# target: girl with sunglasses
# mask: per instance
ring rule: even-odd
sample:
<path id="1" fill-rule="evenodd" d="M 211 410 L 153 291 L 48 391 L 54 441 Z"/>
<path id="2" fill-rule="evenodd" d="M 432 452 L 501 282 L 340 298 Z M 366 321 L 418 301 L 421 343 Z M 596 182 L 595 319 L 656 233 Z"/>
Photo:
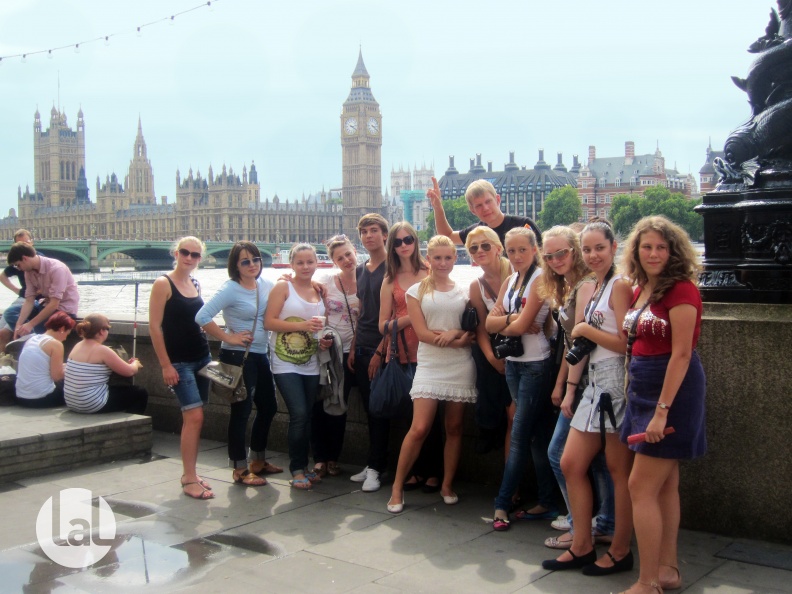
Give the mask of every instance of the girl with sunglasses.
<path id="1" fill-rule="evenodd" d="M 267 484 L 264 474 L 282 472 L 283 469 L 266 461 L 266 447 L 272 421 L 277 411 L 274 382 L 268 357 L 268 334 L 264 329 L 264 317 L 269 296 L 274 283 L 262 277 L 262 257 L 256 245 L 248 241 L 239 241 L 230 250 L 227 265 L 229 279 L 197 313 L 195 319 L 205 332 L 221 341 L 220 361 L 238 366 L 243 364 L 243 380 L 247 394 L 247 399 L 231 404 L 228 431 L 228 456 L 233 469 L 232 477 L 235 483 L 250 486 L 261 486 Z M 247 425 L 254 403 L 257 408 L 252 426 L 249 453 L 246 448 Z M 223 315 L 225 330 L 212 320 L 221 311 Z"/>
<path id="2" fill-rule="evenodd" d="M 584 262 L 577 233 L 570 227 L 556 226 L 543 233 L 543 271 L 539 281 L 539 294 L 558 309 L 558 318 L 563 331 L 565 352 L 572 348 L 571 332 L 576 324 L 583 321 L 584 307 L 594 292 L 595 280 Z M 557 537 L 547 538 L 544 543 L 548 548 L 567 549 L 571 546 L 574 532 L 571 510 L 567 487 L 560 463 L 570 429 L 572 417 L 588 381 L 586 365 L 569 366 L 563 358 L 551 398 L 553 404 L 561 409 L 548 450 L 548 456 L 569 513 L 554 520 L 551 525 L 555 529 L 569 532 Z M 592 535 L 595 543 L 608 543 L 612 537 L 614 525 L 613 486 L 603 453 L 599 453 L 592 462 L 591 467 L 599 504 Z"/>
<path id="3" fill-rule="evenodd" d="M 436 418 L 440 416 L 439 409 L 440 401 L 444 404 L 443 415 L 446 433 L 446 439 L 443 452 L 444 471 L 440 493 L 446 506 L 458 503 L 458 498 L 453 489 L 453 482 L 461 454 L 462 426 L 465 404 L 475 402 L 475 370 L 470 349 L 475 335 L 461 330 L 461 317 L 468 301 L 467 286 L 461 286 L 450 278 L 456 259 L 456 248 L 449 238 L 435 235 L 428 243 L 428 254 L 431 270 L 427 277 L 407 290 L 408 313 L 420 342 L 418 349 L 418 363 L 410 395 L 413 401 L 413 416 L 411 426 L 403 441 L 391 494 L 387 509 L 391 514 L 403 512 L 405 481 Z"/>
<path id="4" fill-rule="evenodd" d="M 331 238 L 326 244 L 328 256 L 338 268 L 337 272 L 318 278 L 324 289 L 324 298 L 327 315 L 327 326 L 333 328 L 341 338 L 344 374 L 343 383 L 343 397 L 344 405 L 348 404 L 350 392 L 354 382 L 355 373 L 347 366 L 351 346 L 360 313 L 360 305 L 357 293 L 357 253 L 350 240 L 343 234 Z M 338 462 L 343 445 L 347 414 L 330 414 L 326 412 L 324 401 L 317 401 L 313 407 L 311 426 L 311 443 L 315 464 L 313 470 L 320 478 L 326 475 L 337 476 L 342 472 Z"/>
<path id="5" fill-rule="evenodd" d="M 512 401 L 505 378 L 505 360 L 496 358 L 493 351 L 490 336 L 487 332 L 484 323 L 480 323 L 476 332 L 476 341 L 473 345 L 472 352 L 477 371 L 476 387 L 478 393 L 475 408 L 475 418 L 480 434 L 476 444 L 476 453 L 484 454 L 503 445 L 509 439 L 512 415 L 508 414 Z M 508 260 L 503 257 L 503 246 L 497 234 L 490 227 L 478 226 L 468 233 L 465 242 L 466 248 L 472 259 L 482 270 L 482 275 L 471 282 L 469 291 L 471 304 L 476 308 L 479 320 L 483 322 L 496 303 L 501 284 L 513 273 Z"/>
<path id="6" fill-rule="evenodd" d="M 386 272 L 381 289 L 380 300 L 379 331 L 384 334 L 386 321 L 395 321 L 398 331 L 403 332 L 407 347 L 407 353 L 400 339 L 399 357 L 402 365 L 411 365 L 414 369 L 417 364 L 417 355 L 419 340 L 408 315 L 406 290 L 428 276 L 428 267 L 420 253 L 417 234 L 411 224 L 404 221 L 392 225 L 386 243 Z M 438 420 L 433 424 L 413 470 L 413 475 L 404 483 L 407 491 L 421 488 L 426 492 L 437 492 L 440 488 L 439 476 L 442 471 L 442 431 Z M 382 348 L 385 354 L 384 362 L 389 360 L 391 339 L 389 334 L 384 337 Z"/>
<path id="7" fill-rule="evenodd" d="M 195 316 L 203 304 L 198 281 L 191 276 L 199 264 L 206 246 L 197 237 L 187 236 L 178 240 L 172 252 L 175 258 L 174 270 L 155 280 L 152 287 L 149 306 L 149 328 L 152 344 L 162 369 L 163 381 L 168 388 L 177 398 L 181 406 L 183 423 L 180 440 L 181 453 L 184 473 L 181 479 L 183 494 L 196 499 L 210 499 L 214 497 L 209 484 L 196 474 L 196 466 L 201 430 L 204 418 L 203 407 L 208 401 L 210 379 L 199 375 L 198 371 L 211 361 L 208 343 L 205 333 L 195 321 Z"/>
<path id="8" fill-rule="evenodd" d="M 549 342 L 542 330 L 549 313 L 549 304 L 539 296 L 537 280 L 541 274 L 537 259 L 537 238 L 528 227 L 517 227 L 506 233 L 506 251 L 515 273 L 502 284 L 496 304 L 486 319 L 486 330 L 511 337 L 519 337 L 519 348 L 506 357 L 506 378 L 511 396 L 516 406 L 511 433 L 510 448 L 500 489 L 495 501 L 493 530 L 504 531 L 509 529 L 508 511 L 512 506 L 512 498 L 522 478 L 529 453 L 532 456 L 538 484 L 538 504 L 531 509 L 518 512 L 518 519 L 550 519 L 558 514 L 554 501 L 555 480 L 547 457 L 552 409 L 548 395 L 552 369 Z"/>

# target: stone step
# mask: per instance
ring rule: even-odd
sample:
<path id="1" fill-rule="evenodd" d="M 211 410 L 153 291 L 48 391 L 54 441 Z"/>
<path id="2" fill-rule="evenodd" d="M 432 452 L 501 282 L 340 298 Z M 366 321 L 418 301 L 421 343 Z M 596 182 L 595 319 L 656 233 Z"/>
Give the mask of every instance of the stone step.
<path id="1" fill-rule="evenodd" d="M 67 470 L 83 466 L 137 457 L 150 453 L 152 445 L 152 425 L 150 417 L 119 412 L 118 413 L 81 415 L 62 408 L 36 410 L 13 406 L 0 408 L 0 483 L 12 481 L 23 478 Z"/>

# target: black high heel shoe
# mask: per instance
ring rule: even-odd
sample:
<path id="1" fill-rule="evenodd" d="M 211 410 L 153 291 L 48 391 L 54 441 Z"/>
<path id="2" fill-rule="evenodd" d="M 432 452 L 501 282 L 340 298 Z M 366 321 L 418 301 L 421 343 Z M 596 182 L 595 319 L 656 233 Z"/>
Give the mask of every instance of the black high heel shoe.
<path id="1" fill-rule="evenodd" d="M 583 555 L 577 556 L 570 550 L 566 551 L 572 556 L 572 560 L 568 561 L 559 561 L 556 559 L 542 561 L 542 567 L 547 570 L 556 571 L 571 569 L 578 569 L 594 563 L 597 559 L 595 548 Z"/>
<path id="2" fill-rule="evenodd" d="M 611 553 L 608 550 L 606 553 L 613 563 L 613 565 L 609 567 L 603 567 L 599 566 L 594 563 L 585 566 L 582 570 L 583 575 L 590 576 L 604 576 L 632 570 L 634 563 L 634 558 L 631 550 L 621 559 L 617 561 Z"/>

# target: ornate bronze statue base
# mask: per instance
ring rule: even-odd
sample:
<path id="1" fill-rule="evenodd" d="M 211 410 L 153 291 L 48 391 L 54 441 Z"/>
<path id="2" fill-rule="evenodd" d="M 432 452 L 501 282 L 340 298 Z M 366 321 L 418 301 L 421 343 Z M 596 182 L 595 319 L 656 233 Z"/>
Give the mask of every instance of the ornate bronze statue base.
<path id="1" fill-rule="evenodd" d="M 722 190 L 706 194 L 697 210 L 704 218 L 705 249 L 704 270 L 700 276 L 700 288 L 703 300 L 711 302 L 734 302 L 780 304 L 792 304 L 792 187 L 782 183 L 777 188 L 738 189 L 735 184 L 734 191 Z"/>

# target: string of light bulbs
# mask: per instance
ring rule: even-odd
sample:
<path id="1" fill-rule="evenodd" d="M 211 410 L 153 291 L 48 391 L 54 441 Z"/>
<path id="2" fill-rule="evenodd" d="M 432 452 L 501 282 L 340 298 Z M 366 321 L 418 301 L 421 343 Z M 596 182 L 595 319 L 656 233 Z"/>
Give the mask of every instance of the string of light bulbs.
<path id="1" fill-rule="evenodd" d="M 0 56 L 0 66 L 5 61 L 15 58 L 21 58 L 22 62 L 25 63 L 28 57 L 46 54 L 48 58 L 52 58 L 53 53 L 71 48 L 78 54 L 83 46 L 98 42 L 103 42 L 108 46 L 111 38 L 120 36 L 126 33 L 113 33 L 94 38 L 78 42 L 51 48 Z M 215 4 L 221 0 L 207 0 L 201 4 L 167 16 L 137 26 L 135 31 L 130 31 L 129 33 L 135 33 L 141 37 L 143 29 L 166 22 L 173 24 L 176 18 L 196 10 L 207 8 L 211 9 L 213 4 Z"/>

